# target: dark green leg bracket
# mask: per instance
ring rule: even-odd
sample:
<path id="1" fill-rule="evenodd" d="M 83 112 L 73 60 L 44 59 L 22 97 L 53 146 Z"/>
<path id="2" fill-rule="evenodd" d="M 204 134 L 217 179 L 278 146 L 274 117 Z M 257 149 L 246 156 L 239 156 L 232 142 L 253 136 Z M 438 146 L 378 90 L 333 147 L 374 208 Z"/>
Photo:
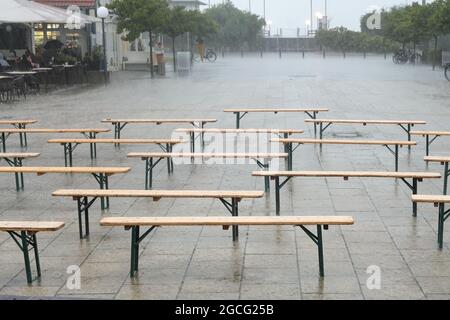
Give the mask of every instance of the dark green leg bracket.
<path id="1" fill-rule="evenodd" d="M 78 211 L 79 229 L 80 239 L 88 238 L 89 234 L 89 209 L 98 197 L 95 197 L 91 200 L 89 202 L 88 197 L 79 197 L 73 199 L 77 200 Z M 85 231 L 83 236 L 83 214 L 84 212 L 85 226 Z"/>
<path id="2" fill-rule="evenodd" d="M 12 231 L 8 231 L 9 234 L 19 247 L 23 253 L 24 258 L 27 281 L 30 285 L 33 281 L 30 259 L 29 255 L 29 251 L 33 250 L 34 251 L 36 267 L 37 275 L 36 279 L 41 277 L 40 261 L 37 242 L 36 233 L 28 233 L 25 231 L 21 231 L 20 234 L 16 232 Z"/>
<path id="3" fill-rule="evenodd" d="M 325 276 L 324 269 L 324 263 L 323 246 L 322 229 L 322 225 L 317 225 L 317 235 L 313 234 L 310 230 L 305 227 L 301 225 L 297 227 L 299 227 L 309 236 L 318 247 L 319 270 L 320 277 L 324 277 Z M 328 231 L 328 225 L 324 225 L 324 229 Z"/>
<path id="4" fill-rule="evenodd" d="M 92 175 L 97 181 L 101 190 L 108 190 L 109 188 L 108 174 L 100 173 L 99 174 L 93 173 Z M 109 209 L 109 197 L 103 198 L 105 197 L 101 197 L 101 208 L 102 210 Z"/>
<path id="5" fill-rule="evenodd" d="M 140 236 L 140 227 L 138 226 L 128 226 L 130 227 L 125 227 L 125 231 L 131 229 L 131 256 L 130 277 L 134 277 L 138 271 L 139 267 L 139 246 L 143 239 L 144 240 L 156 227 L 157 226 L 153 226 L 148 229 L 145 233 Z"/>

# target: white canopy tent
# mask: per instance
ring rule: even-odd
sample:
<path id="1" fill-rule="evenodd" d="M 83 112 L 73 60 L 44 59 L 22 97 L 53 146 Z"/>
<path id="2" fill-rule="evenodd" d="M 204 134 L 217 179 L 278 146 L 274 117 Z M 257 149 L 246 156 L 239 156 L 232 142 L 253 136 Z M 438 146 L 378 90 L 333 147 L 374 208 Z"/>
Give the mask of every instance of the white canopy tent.
<path id="1" fill-rule="evenodd" d="M 97 18 L 83 14 L 80 12 L 74 12 L 70 10 L 65 10 L 37 3 L 33 1 L 23 0 L 1 0 L 0 9 L 0 23 L 55 23 L 78 24 L 86 24 L 101 21 Z"/>

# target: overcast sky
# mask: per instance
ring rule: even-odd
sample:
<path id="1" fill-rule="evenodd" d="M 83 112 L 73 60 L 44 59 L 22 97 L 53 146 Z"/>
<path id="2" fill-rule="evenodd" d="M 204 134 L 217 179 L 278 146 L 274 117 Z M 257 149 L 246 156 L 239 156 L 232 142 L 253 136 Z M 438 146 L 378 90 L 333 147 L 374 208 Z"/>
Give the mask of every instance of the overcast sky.
<path id="1" fill-rule="evenodd" d="M 328 4 L 328 15 L 330 19 L 330 27 L 342 26 L 355 30 L 360 30 L 359 20 L 360 16 L 364 14 L 368 8 L 372 6 L 383 7 L 390 7 L 396 5 L 402 5 L 414 2 L 413 1 L 401 0 L 327 0 Z M 280 28 L 291 29 L 293 33 L 296 28 L 301 28 L 301 34 L 305 33 L 305 21 L 310 19 L 310 0 L 265 0 L 266 4 L 266 21 L 272 21 L 272 29 Z M 263 4 L 264 0 L 250 0 L 251 6 L 251 11 L 262 16 L 263 14 Z M 313 13 L 320 12 L 324 14 L 325 0 L 313 0 Z M 249 0 L 231 0 L 239 9 L 249 10 Z M 222 0 L 201 0 L 206 3 L 217 4 L 222 2 Z M 423 0 L 415 0 L 421 3 Z M 316 25 L 316 21 L 314 21 L 314 28 Z"/>

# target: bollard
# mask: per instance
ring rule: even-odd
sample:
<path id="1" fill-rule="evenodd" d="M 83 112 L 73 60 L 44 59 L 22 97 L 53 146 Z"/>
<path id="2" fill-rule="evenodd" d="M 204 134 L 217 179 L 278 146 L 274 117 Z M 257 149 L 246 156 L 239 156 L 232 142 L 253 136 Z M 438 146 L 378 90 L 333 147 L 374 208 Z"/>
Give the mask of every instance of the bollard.
<path id="1" fill-rule="evenodd" d="M 363 56 L 365 60 L 366 58 L 366 52 L 363 52 Z"/>
<path id="2" fill-rule="evenodd" d="M 303 49 L 302 53 L 302 57 L 304 60 L 305 56 L 305 51 Z"/>
<path id="3" fill-rule="evenodd" d="M 326 57 L 326 52 L 327 51 L 323 50 L 323 59 L 327 58 Z"/>
<path id="4" fill-rule="evenodd" d="M 260 57 L 263 58 L 263 51 L 261 48 L 260 53 Z"/>
<path id="5" fill-rule="evenodd" d="M 242 48 L 241 49 L 241 58 L 245 57 L 244 56 L 244 52 Z"/>
<path id="6" fill-rule="evenodd" d="M 281 60 L 282 56 L 282 52 L 280 47 L 279 52 L 279 57 Z"/>

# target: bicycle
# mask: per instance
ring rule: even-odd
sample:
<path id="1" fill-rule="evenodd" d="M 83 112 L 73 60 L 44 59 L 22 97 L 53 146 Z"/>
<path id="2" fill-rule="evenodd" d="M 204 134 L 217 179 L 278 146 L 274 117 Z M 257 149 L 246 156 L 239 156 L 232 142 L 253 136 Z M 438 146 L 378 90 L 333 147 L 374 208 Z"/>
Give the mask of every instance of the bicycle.
<path id="1" fill-rule="evenodd" d="M 217 54 L 211 49 L 207 49 L 205 53 L 204 59 L 205 59 L 212 63 L 216 61 L 217 59 Z M 194 54 L 193 59 L 196 62 L 200 62 L 201 60 L 201 58 L 199 54 Z"/>
<path id="2" fill-rule="evenodd" d="M 407 50 L 401 49 L 393 55 L 393 62 L 396 64 L 404 64 L 408 62 L 412 63 L 421 62 L 422 60 L 422 55 L 413 51 L 409 49 Z"/>

